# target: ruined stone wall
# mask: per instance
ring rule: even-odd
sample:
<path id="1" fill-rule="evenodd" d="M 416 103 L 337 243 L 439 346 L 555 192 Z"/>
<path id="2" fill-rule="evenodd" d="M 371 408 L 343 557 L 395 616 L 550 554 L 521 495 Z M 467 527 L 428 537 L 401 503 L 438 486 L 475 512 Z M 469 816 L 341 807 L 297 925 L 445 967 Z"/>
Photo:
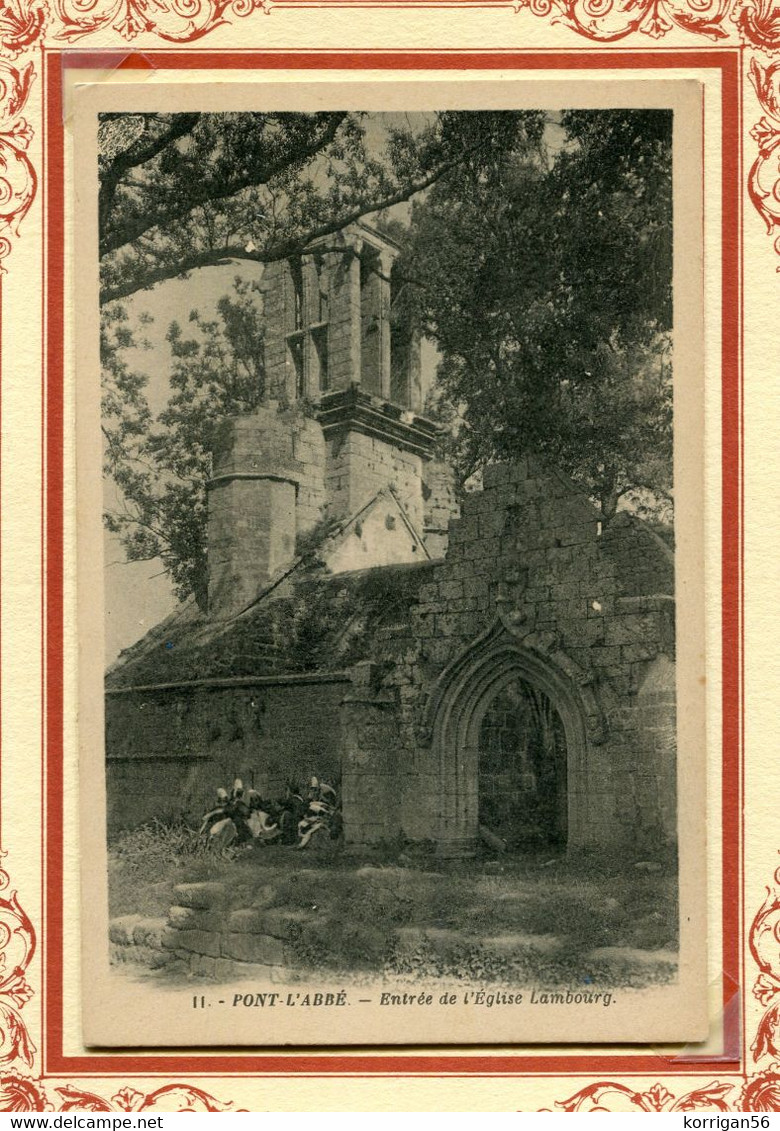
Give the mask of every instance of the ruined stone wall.
<path id="1" fill-rule="evenodd" d="M 218 786 L 227 787 L 236 777 L 273 798 L 282 796 L 288 779 L 304 781 L 313 775 L 336 780 L 341 772 L 341 754 L 339 706 L 349 684 L 340 679 L 298 677 L 238 686 L 176 688 L 109 694 L 106 705 L 107 788 L 109 830 L 132 827 L 156 817 L 163 819 L 184 815 L 195 823 L 211 804 Z"/>
<path id="2" fill-rule="evenodd" d="M 668 687 L 650 694 L 647 673 L 660 656 L 672 658 L 674 621 L 669 556 L 661 552 L 652 558 L 642 538 L 644 582 L 656 599 L 631 597 L 634 580 L 621 574 L 621 563 L 632 562 L 630 546 L 621 559 L 604 549 L 599 514 L 565 477 L 522 463 L 516 466 L 496 465 L 486 469 L 483 489 L 464 498 L 461 518 L 450 523 L 448 556 L 421 587 L 411 613 L 411 632 L 402 655 L 383 682 L 399 703 L 399 745 L 403 746 L 402 827 L 408 837 L 458 837 L 446 812 L 457 810 L 446 797 L 452 772 L 443 765 L 426 713 L 440 676 L 455 659 L 464 655 L 491 626 L 561 675 L 581 705 L 583 748 L 569 750 L 569 847 L 654 844 L 675 838 L 667 800 L 674 777 L 674 698 Z M 474 797 L 465 800 L 474 820 Z M 373 754 L 380 759 L 380 741 Z"/>
<path id="3" fill-rule="evenodd" d="M 264 363 L 267 395 L 273 400 L 290 401 L 295 398 L 295 388 L 294 371 L 288 348 L 286 335 L 295 331 L 294 302 L 294 289 L 289 262 L 283 260 L 265 265 L 263 279 L 265 332 L 264 341 Z"/>
<path id="4" fill-rule="evenodd" d="M 676 840 L 677 830 L 676 702 L 675 685 L 675 667 L 668 654 L 662 653 L 646 664 L 636 698 L 635 722 L 637 729 L 637 746 L 647 754 L 646 762 L 637 766 L 638 785 L 644 802 L 643 808 L 647 815 L 648 831 L 659 827 L 664 841 L 671 843 Z"/>
<path id="5" fill-rule="evenodd" d="M 544 690 L 567 722 L 569 847 L 586 848 L 658 846 L 675 838 L 674 612 L 672 563 L 667 550 L 632 521 L 601 530 L 599 514 L 565 477 L 524 462 L 486 468 L 483 489 L 465 496 L 461 517 L 450 522 L 446 560 L 330 577 L 315 573 L 288 580 L 289 591 L 222 629 L 192 617 L 162 639 L 114 676 L 120 682 L 151 683 L 144 671 L 162 672 L 167 663 L 191 680 L 211 664 L 208 673 L 309 672 L 304 678 L 269 674 L 248 685 L 159 690 L 108 696 L 107 735 L 111 827 L 171 811 L 172 802 L 199 815 L 216 787 L 238 775 L 264 791 L 279 792 L 288 776 L 335 776 L 344 760 L 343 796 L 346 840 L 357 845 L 397 839 L 456 841 L 475 834 L 479 782 L 463 768 L 474 752 L 440 741 L 440 709 L 453 670 L 462 668 L 463 701 L 471 695 L 469 666 L 480 648 L 505 647 L 532 660 Z M 354 456 L 373 452 L 385 478 L 392 449 L 379 450 L 360 434 Z M 518 660 L 517 676 L 532 681 Z M 563 687 L 567 703 L 554 700 Z M 637 593 L 640 565 L 643 593 Z"/>
<path id="6" fill-rule="evenodd" d="M 225 885 L 212 882 L 178 884 L 175 889 L 176 901 L 165 918 L 146 919 L 139 915 L 126 915 L 112 920 L 109 925 L 110 959 L 113 965 L 133 963 L 156 969 L 226 981 L 253 978 L 264 984 L 288 981 L 292 969 L 301 965 L 301 947 L 296 945 L 305 927 L 317 919 L 316 911 L 270 906 L 276 893 L 269 887 L 259 893 L 251 908 L 231 909 L 230 894 Z"/>
<path id="7" fill-rule="evenodd" d="M 325 442 L 321 428 L 316 421 L 308 417 L 299 415 L 291 421 L 292 435 L 292 450 L 297 472 L 296 529 L 297 535 L 305 534 L 314 528 L 325 515 L 327 508 L 327 497 L 325 485 Z"/>
<path id="8" fill-rule="evenodd" d="M 324 442 L 320 426 L 297 410 L 280 411 L 279 405 L 271 401 L 250 415 L 226 419 L 218 429 L 213 454 L 213 474 L 208 486 L 208 592 L 210 613 L 215 617 L 235 615 L 254 601 L 274 574 L 295 559 L 297 536 L 315 527 L 325 511 Z"/>
<path id="9" fill-rule="evenodd" d="M 291 984 L 301 985 L 292 1000 L 302 1006 L 346 1004 L 347 990 L 317 990 L 310 987 L 323 979 L 323 970 L 344 971 L 345 961 L 339 942 L 344 938 L 345 924 L 341 905 L 329 906 L 321 868 L 296 867 L 296 906 L 284 905 L 284 886 L 269 882 L 253 889 L 251 906 L 237 906 L 237 886 L 212 882 L 176 884 L 168 915 L 151 918 L 131 913 L 109 921 L 109 949 L 111 965 L 145 967 L 165 974 L 234 983 L 230 990 L 234 1004 L 256 1008 L 274 1004 L 274 993 L 288 993 Z M 567 940 L 553 935 L 503 931 L 491 935 L 489 922 L 476 931 L 473 924 L 458 928 L 429 923 L 390 927 L 370 911 L 411 903 L 410 888 L 419 889 L 419 873 L 412 869 L 365 865 L 350 874 L 353 906 L 361 911 L 347 925 L 350 947 L 361 946 L 364 967 L 386 975 L 401 974 L 408 983 L 410 973 L 432 965 L 446 977 L 461 978 L 464 968 L 474 969 L 476 961 L 504 985 L 517 979 L 518 959 L 544 968 L 572 956 L 566 950 Z M 602 945 L 581 955 L 605 985 L 629 984 L 639 986 L 668 982 L 675 976 L 679 955 L 670 948 L 652 951 Z M 309 897 L 301 907 L 303 893 Z"/>
<path id="10" fill-rule="evenodd" d="M 459 517 L 460 508 L 457 496 L 454 472 L 448 464 L 440 460 L 430 460 L 423 466 L 423 529 L 425 546 L 432 558 L 443 558 L 446 554 L 449 541 L 449 524 L 452 519 Z"/>
<path id="11" fill-rule="evenodd" d="M 342 811 L 348 844 L 373 845 L 395 841 L 402 827 L 399 784 L 408 770 L 398 740 L 398 717 L 394 697 L 377 693 L 377 666 L 369 661 L 354 667 L 352 688 L 341 706 L 342 760 Z"/>
<path id="12" fill-rule="evenodd" d="M 296 485 L 290 481 L 271 479 L 257 480 L 236 477 L 216 483 L 210 488 L 208 545 L 209 563 L 209 608 L 214 616 L 230 616 L 248 607 L 278 569 L 291 562 L 295 554 L 296 526 Z"/>
<path id="13" fill-rule="evenodd" d="M 649 527 L 627 512 L 621 512 L 615 516 L 603 531 L 602 544 L 604 550 L 615 564 L 621 594 L 629 595 L 670 594 L 674 592 L 674 554 L 672 549 Z"/>
<path id="14" fill-rule="evenodd" d="M 329 513 L 336 518 L 351 517 L 382 489 L 392 486 L 418 532 L 423 530 L 422 461 L 420 456 L 392 445 L 384 440 L 354 430 L 347 433 L 334 436 L 327 441 L 326 485 L 329 501 Z"/>

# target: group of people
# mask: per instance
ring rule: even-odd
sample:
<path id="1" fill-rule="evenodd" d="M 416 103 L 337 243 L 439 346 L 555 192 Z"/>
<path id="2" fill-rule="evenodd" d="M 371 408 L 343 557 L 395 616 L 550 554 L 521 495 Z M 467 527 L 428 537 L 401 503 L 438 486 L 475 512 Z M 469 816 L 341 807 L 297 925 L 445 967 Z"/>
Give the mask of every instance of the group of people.
<path id="1" fill-rule="evenodd" d="M 265 799 L 253 787 L 245 791 L 242 779 L 236 779 L 230 791 L 221 787 L 216 790 L 216 805 L 204 815 L 199 833 L 207 838 L 230 821 L 236 832 L 231 844 L 239 846 L 250 844 L 253 840 L 305 847 L 317 832 L 327 832 L 332 840 L 341 834 L 341 815 L 338 794 L 334 787 L 314 776 L 303 790 L 295 783 L 288 783 L 284 797 L 276 801 Z"/>

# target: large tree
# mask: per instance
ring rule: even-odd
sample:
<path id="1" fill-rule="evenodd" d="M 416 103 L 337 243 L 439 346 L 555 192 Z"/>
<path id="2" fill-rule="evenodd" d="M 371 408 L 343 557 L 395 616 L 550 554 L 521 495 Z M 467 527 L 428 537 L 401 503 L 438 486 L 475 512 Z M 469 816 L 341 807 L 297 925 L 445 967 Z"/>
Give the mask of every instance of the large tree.
<path id="1" fill-rule="evenodd" d="M 194 314 L 193 334 L 186 338 L 177 325 L 167 335 L 173 354 L 170 402 L 156 416 L 150 408 L 146 376 L 127 361 L 140 335 L 124 301 L 173 278 L 232 262 L 264 263 L 299 254 L 312 239 L 337 231 L 349 222 L 411 198 L 463 164 L 474 171 L 492 166 L 503 151 L 524 152 L 539 145 L 543 117 L 533 113 L 443 113 L 407 116 L 330 113 L 104 114 L 100 120 L 99 213 L 102 319 L 104 467 L 118 490 L 110 494 L 105 523 L 120 539 L 129 560 L 160 560 L 179 597 L 204 595 L 206 573 L 205 484 L 209 474 L 211 435 L 221 418 L 255 408 L 265 396 L 262 362 L 262 307 L 258 286 L 239 281 L 237 292 L 220 300 L 216 319 Z"/>
<path id="2" fill-rule="evenodd" d="M 534 115 L 519 113 L 440 113 L 424 115 L 370 115 L 342 111 L 311 113 L 108 113 L 101 115 L 99 130 L 99 239 L 102 303 L 121 299 L 164 280 L 201 268 L 241 260 L 263 263 L 298 254 L 311 240 L 337 231 L 351 221 L 411 198 L 467 159 L 471 165 L 483 164 L 508 145 L 523 146 L 529 129 L 533 132 Z"/>
<path id="3" fill-rule="evenodd" d="M 507 148 L 492 165 L 475 170 L 465 167 L 438 182 L 416 208 L 401 271 L 409 281 L 406 300 L 442 353 L 436 396 L 455 420 L 449 448 L 465 479 L 490 460 L 540 452 L 574 477 L 600 504 L 605 520 L 611 519 L 621 498 L 629 494 L 656 505 L 669 502 L 672 486 L 671 279 L 671 115 L 662 111 L 581 111 L 564 113 L 548 132 L 554 142 L 545 153 Z"/>
<path id="4" fill-rule="evenodd" d="M 263 400 L 265 387 L 262 356 L 263 324 L 257 284 L 237 277 L 232 294 L 220 298 L 215 317 L 209 318 L 194 309 L 190 315 L 192 331 L 188 336 L 176 321 L 170 325 L 167 336 L 172 354 L 170 394 L 163 410 L 153 415 L 144 392 L 147 377 L 134 371 L 127 363 L 123 347 L 131 340 L 125 313 L 116 310 L 103 321 L 104 366 L 111 374 L 113 395 L 104 397 L 103 416 L 105 467 L 118 489 L 105 514 L 106 526 L 121 539 L 129 561 L 160 560 L 180 600 L 194 594 L 202 604 L 205 599 L 206 571 L 206 482 L 210 476 L 212 446 L 216 427 L 225 417 L 252 411 Z"/>
<path id="5" fill-rule="evenodd" d="M 577 111 L 546 121 L 541 113 L 455 113 L 428 116 L 411 124 L 386 119 L 382 128 L 357 114 L 108 116 L 102 124 L 101 239 L 104 333 L 106 465 L 120 492 L 108 518 L 131 560 L 160 557 L 180 597 L 205 592 L 205 491 L 212 429 L 223 416 L 251 410 L 264 396 L 258 287 L 240 282 L 237 293 L 221 301 L 216 318 L 194 317 L 194 336 L 170 329 L 173 363 L 170 403 L 154 418 L 146 398 L 145 379 L 126 364 L 126 350 L 134 336 L 119 298 L 194 269 L 235 260 L 267 261 L 299 252 L 310 239 L 400 199 L 415 199 L 411 227 L 392 232 L 404 243 L 393 317 L 416 320 L 442 353 L 435 398 L 451 422 L 450 453 L 465 479 L 491 460 L 538 452 L 571 474 L 600 504 L 606 521 L 631 491 L 651 503 L 671 497 L 671 120 L 660 111 Z"/>

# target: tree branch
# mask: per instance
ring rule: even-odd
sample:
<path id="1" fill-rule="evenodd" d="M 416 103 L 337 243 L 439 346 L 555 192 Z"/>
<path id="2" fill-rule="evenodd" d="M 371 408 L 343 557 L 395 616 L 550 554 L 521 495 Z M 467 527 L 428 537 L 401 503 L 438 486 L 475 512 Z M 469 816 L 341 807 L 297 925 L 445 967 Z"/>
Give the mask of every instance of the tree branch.
<path id="1" fill-rule="evenodd" d="M 143 164 L 157 156 L 169 145 L 192 131 L 200 117 L 200 113 L 182 113 L 174 116 L 170 127 L 152 140 L 147 140 L 145 144 L 135 143 L 122 153 L 116 156 L 110 166 L 103 171 L 100 177 L 99 202 L 98 200 L 100 231 L 108 227 L 108 214 L 114 202 L 116 191 L 123 175 L 131 169 Z"/>
<path id="2" fill-rule="evenodd" d="M 302 160 L 310 160 L 333 141 L 340 127 L 347 116 L 347 111 L 330 114 L 327 127 L 316 139 L 296 153 L 294 161 L 289 153 L 267 167 L 262 173 L 252 170 L 247 170 L 229 180 L 221 189 L 217 189 L 207 177 L 189 187 L 193 195 L 181 206 L 153 216 L 147 213 L 112 234 L 107 234 L 100 242 L 100 252 L 101 256 L 117 251 L 131 243 L 147 232 L 174 222 L 183 220 L 197 208 L 208 202 L 225 200 L 236 195 L 245 188 L 262 186 L 286 169 Z M 108 227 L 108 217 L 101 214 L 101 223 L 105 218 L 105 226 Z"/>
<path id="3" fill-rule="evenodd" d="M 250 251 L 238 245 L 226 245 L 218 249 L 209 249 L 179 258 L 174 262 L 156 268 L 144 267 L 141 279 L 127 278 L 123 281 L 104 285 L 100 293 L 101 305 L 130 296 L 139 290 L 148 288 L 167 279 L 180 277 L 202 267 L 227 265 L 233 260 L 242 260 L 259 263 L 275 262 L 302 253 L 309 244 L 315 240 L 335 233 L 364 216 L 391 207 L 408 199 L 431 185 L 454 166 L 456 162 L 452 161 L 443 164 L 427 177 L 379 201 L 365 200 L 343 216 L 322 224 L 303 235 L 286 240 L 274 248 L 263 251 Z"/>

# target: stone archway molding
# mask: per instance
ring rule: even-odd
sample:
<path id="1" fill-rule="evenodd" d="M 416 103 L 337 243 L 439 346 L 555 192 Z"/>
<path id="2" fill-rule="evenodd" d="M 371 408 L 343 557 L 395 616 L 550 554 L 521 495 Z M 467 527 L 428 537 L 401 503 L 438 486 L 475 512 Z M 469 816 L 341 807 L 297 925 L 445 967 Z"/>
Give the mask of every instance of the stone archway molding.
<path id="1" fill-rule="evenodd" d="M 489 626 L 443 670 L 429 696 L 425 706 L 419 736 L 425 746 L 430 744 L 445 715 L 447 701 L 458 697 L 478 670 L 489 664 L 491 657 L 500 655 L 508 661 L 515 654 L 515 664 L 528 669 L 529 679 L 541 673 L 540 685 L 544 691 L 549 689 L 544 685 L 553 682 L 551 698 L 558 698 L 556 690 L 576 701 L 584 722 L 589 742 L 599 745 L 606 740 L 607 731 L 605 718 L 594 689 L 594 674 L 579 665 L 560 648 L 556 634 L 509 623 L 500 613 Z"/>
<path id="2" fill-rule="evenodd" d="M 443 670 L 425 706 L 421 742 L 431 749 L 423 771 L 435 781 L 435 827 L 439 853 L 454 856 L 471 854 L 478 840 L 478 730 L 487 705 L 512 679 L 520 677 L 547 694 L 563 722 L 567 748 L 568 848 L 577 847 L 586 841 L 589 799 L 592 788 L 587 748 L 606 739 L 605 724 L 590 676 L 561 649 L 556 635 L 518 626 L 511 628 L 499 614 L 491 625 Z"/>

